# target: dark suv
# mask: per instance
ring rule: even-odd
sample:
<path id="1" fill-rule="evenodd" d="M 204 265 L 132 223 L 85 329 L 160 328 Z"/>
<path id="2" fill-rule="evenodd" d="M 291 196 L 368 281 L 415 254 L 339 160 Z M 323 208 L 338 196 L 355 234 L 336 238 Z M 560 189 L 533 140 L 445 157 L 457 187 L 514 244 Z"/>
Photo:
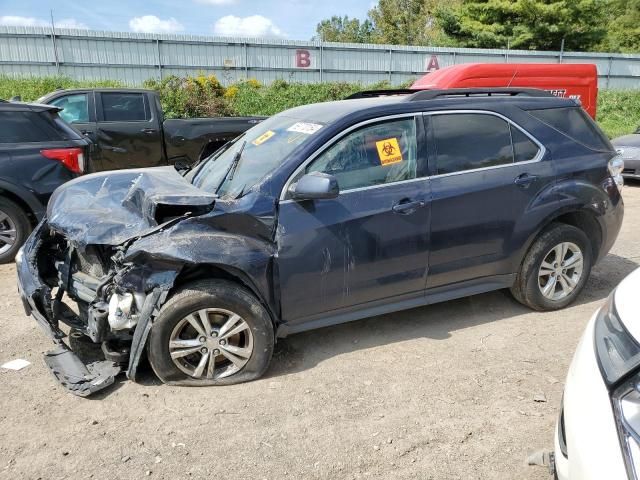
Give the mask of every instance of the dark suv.
<path id="1" fill-rule="evenodd" d="M 53 191 L 63 183 L 78 176 L 83 171 L 88 152 L 89 144 L 79 133 L 67 125 L 58 115 L 59 108 L 43 105 L 20 103 L 12 103 L 0 100 L 0 263 L 11 262 L 33 228 L 44 215 L 47 202 Z"/>
<path id="2" fill-rule="evenodd" d="M 593 264 L 606 255 L 618 234 L 624 211 L 618 184 L 622 165 L 606 136 L 575 102 L 536 91 L 504 89 L 397 92 L 384 98 L 378 96 L 297 107 L 263 121 L 183 177 L 171 167 L 94 174 L 68 183 L 53 194 L 46 216 L 26 244 L 18 266 L 19 286 L 26 308 L 60 346 L 45 358 L 55 375 L 73 392 L 84 395 L 108 385 L 121 367 L 132 380 L 145 347 L 153 370 L 163 381 L 181 384 L 229 384 L 259 378 L 268 366 L 276 338 L 288 334 L 508 287 L 517 300 L 539 311 L 563 308 L 575 299 L 585 284 Z M 71 343 L 83 345 L 82 338 L 101 344 L 107 360 L 86 366 L 66 347 L 59 321 L 71 326 Z M 78 304 L 74 310 L 65 304 L 67 299 Z"/>

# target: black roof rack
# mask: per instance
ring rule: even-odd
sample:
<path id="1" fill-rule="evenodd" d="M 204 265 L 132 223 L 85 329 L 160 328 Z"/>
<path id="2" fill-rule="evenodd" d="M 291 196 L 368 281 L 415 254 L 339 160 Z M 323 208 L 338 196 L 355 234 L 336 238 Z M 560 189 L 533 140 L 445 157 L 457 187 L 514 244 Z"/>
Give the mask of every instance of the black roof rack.
<path id="1" fill-rule="evenodd" d="M 449 98 L 485 96 L 490 97 L 495 96 L 499 97 L 510 96 L 549 97 L 554 96 L 549 92 L 543 90 L 531 88 L 523 88 L 506 87 L 502 88 L 460 88 L 433 90 L 420 90 L 402 89 L 380 90 L 371 90 L 358 92 L 345 98 L 348 99 L 356 99 L 380 97 L 393 96 L 408 96 L 407 101 L 419 101 L 430 100 L 445 97 Z"/>
<path id="2" fill-rule="evenodd" d="M 389 96 L 404 95 L 410 95 L 416 93 L 416 90 L 404 89 L 384 89 L 382 90 L 373 90 L 361 91 L 353 94 L 345 98 L 344 100 L 369 98 Z"/>
<path id="3" fill-rule="evenodd" d="M 423 90 L 415 92 L 408 99 L 408 101 L 418 101 L 429 100 L 444 97 L 453 98 L 457 97 L 494 96 L 504 97 L 505 96 L 517 96 L 542 97 L 553 97 L 551 93 L 544 90 L 529 88 L 520 88 L 507 87 L 503 88 L 467 88 L 435 90 Z"/>

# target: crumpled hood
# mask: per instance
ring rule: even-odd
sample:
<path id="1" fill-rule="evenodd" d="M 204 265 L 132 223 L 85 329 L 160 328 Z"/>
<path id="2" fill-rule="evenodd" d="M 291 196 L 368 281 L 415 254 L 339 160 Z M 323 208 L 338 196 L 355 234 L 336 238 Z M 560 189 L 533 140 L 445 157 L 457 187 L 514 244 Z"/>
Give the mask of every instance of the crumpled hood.
<path id="1" fill-rule="evenodd" d="M 58 188 L 51 197 L 47 211 L 49 226 L 56 231 L 63 234 L 72 242 L 81 247 L 92 244 L 101 245 L 118 245 L 129 239 L 149 232 L 165 221 L 188 213 L 201 214 L 211 210 L 215 201 L 215 195 L 196 188 L 184 178 L 172 167 L 153 168 L 115 171 L 87 175 L 71 181 Z"/>

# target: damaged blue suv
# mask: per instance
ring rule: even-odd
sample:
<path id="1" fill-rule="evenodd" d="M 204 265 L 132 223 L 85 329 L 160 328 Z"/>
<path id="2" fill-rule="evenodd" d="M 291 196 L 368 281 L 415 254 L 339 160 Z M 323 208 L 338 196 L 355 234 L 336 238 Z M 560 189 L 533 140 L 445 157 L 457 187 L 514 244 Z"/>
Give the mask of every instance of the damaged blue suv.
<path id="1" fill-rule="evenodd" d="M 509 289 L 518 301 L 536 310 L 555 310 L 569 305 L 582 291 L 593 265 L 610 251 L 621 225 L 624 207 L 620 193 L 622 163 L 608 139 L 577 104 L 533 89 L 364 92 L 348 100 L 297 107 L 263 121 L 186 173 L 170 167 L 93 174 L 69 182 L 53 194 L 45 217 L 30 237 L 17 259 L 18 285 L 26 309 L 58 345 L 44 357 L 53 374 L 74 394 L 87 395 L 108 386 L 122 370 L 135 381 L 141 357 L 146 354 L 155 373 L 163 382 L 185 385 L 224 385 L 257 379 L 267 370 L 276 339 L 297 332 L 498 289 Z M 102 346 L 103 359 L 90 362 L 81 359 L 81 351 L 88 343 Z"/>

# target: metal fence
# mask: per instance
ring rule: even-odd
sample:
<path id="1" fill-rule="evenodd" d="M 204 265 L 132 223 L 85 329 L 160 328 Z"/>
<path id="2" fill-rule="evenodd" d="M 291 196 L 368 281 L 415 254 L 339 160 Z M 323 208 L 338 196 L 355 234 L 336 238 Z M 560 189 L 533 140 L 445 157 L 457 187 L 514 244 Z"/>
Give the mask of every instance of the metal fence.
<path id="1" fill-rule="evenodd" d="M 145 79 L 176 75 L 215 74 L 225 85 L 244 78 L 255 78 L 264 83 L 279 79 L 300 82 L 342 81 L 369 84 L 385 80 L 399 84 L 446 66 L 472 62 L 495 63 L 595 63 L 598 69 L 600 88 L 640 88 L 640 55 L 533 51 L 349 44 L 265 39 L 211 37 L 200 36 L 126 33 L 30 27 L 0 27 L 0 74 L 22 76 L 62 75 L 85 80 L 108 79 L 120 80 L 130 85 L 140 85 Z"/>

